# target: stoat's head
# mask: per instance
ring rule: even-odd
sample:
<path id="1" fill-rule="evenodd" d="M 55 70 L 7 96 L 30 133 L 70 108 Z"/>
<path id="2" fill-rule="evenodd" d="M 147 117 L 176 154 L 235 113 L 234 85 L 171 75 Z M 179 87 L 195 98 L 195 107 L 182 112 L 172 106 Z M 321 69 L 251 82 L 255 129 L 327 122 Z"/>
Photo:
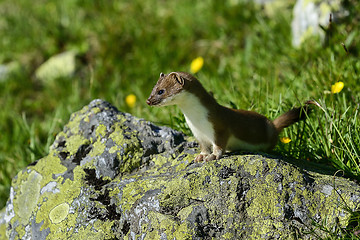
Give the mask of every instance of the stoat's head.
<path id="1" fill-rule="evenodd" d="M 180 72 L 173 72 L 168 74 L 160 73 L 160 76 L 149 97 L 146 101 L 148 105 L 153 106 L 160 106 L 173 105 L 178 104 L 179 98 L 185 90 L 185 86 L 188 81 L 187 76 L 188 74 Z"/>

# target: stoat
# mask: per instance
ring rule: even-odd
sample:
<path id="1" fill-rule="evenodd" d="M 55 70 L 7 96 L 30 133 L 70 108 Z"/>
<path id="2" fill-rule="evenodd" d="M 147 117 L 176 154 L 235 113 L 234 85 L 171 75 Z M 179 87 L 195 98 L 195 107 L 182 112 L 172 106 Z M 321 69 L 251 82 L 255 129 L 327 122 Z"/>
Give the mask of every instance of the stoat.
<path id="1" fill-rule="evenodd" d="M 157 106 L 178 105 L 185 116 L 186 121 L 192 132 L 200 144 L 201 152 L 195 159 L 195 161 L 208 161 L 221 158 L 225 150 L 234 151 L 234 150 L 269 151 L 276 145 L 279 133 L 285 128 L 298 121 L 304 119 L 309 110 L 308 106 L 293 109 L 289 111 L 272 121 L 262 115 L 252 111 L 230 109 L 226 107 L 219 105 L 213 97 L 208 93 L 197 79 L 189 73 L 181 72 L 172 72 L 168 74 L 161 73 L 158 81 L 154 87 L 149 98 L 147 100 L 147 104 L 151 106 Z"/>

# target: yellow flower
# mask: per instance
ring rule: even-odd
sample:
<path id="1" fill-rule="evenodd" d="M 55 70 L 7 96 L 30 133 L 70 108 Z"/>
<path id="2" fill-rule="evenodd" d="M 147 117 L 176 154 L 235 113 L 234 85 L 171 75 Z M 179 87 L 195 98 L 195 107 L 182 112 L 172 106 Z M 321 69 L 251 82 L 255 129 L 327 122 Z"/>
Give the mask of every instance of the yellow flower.
<path id="1" fill-rule="evenodd" d="M 336 94 L 334 93 L 339 93 L 343 88 L 344 87 L 344 83 L 342 82 L 336 82 L 335 84 L 331 86 L 331 93 Z"/>
<path id="2" fill-rule="evenodd" d="M 280 141 L 285 144 L 286 144 L 292 141 L 289 137 L 283 137 L 279 139 L 281 140 Z"/>
<path id="3" fill-rule="evenodd" d="M 133 94 L 129 94 L 125 99 L 125 101 L 128 106 L 128 107 L 133 108 L 135 107 L 136 101 L 136 96 Z"/>
<path id="4" fill-rule="evenodd" d="M 204 59 L 202 57 L 198 57 L 194 59 L 191 63 L 190 69 L 191 73 L 195 74 L 196 73 L 202 68 L 204 63 Z"/>

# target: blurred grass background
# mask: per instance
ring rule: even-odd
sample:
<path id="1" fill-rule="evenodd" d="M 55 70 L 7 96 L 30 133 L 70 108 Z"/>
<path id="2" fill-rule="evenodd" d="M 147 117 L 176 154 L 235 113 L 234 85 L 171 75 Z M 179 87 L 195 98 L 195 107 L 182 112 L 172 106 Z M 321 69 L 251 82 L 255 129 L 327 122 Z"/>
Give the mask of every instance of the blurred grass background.
<path id="1" fill-rule="evenodd" d="M 284 4 L 279 11 L 272 12 L 248 1 L 199 1 L 183 0 L 179 1 L 135 0 L 131 1 L 37 0 L 0 0 L 0 63 L 12 71 L 0 80 L 0 206 L 4 205 L 9 193 L 10 179 L 28 164 L 46 155 L 55 136 L 67 122 L 71 113 L 78 110 L 95 98 L 101 98 L 107 100 L 119 109 L 162 125 L 167 125 L 191 134 L 184 123 L 182 113 L 176 107 L 150 108 L 144 103 L 161 72 L 189 71 L 191 61 L 199 56 L 204 58 L 204 66 L 196 75 L 207 89 L 211 91 L 222 105 L 257 111 L 273 119 L 294 106 L 298 106 L 309 99 L 315 99 L 321 105 L 307 121 L 285 130 L 282 135 L 293 140 L 286 144 L 280 142 L 273 153 L 335 166 L 356 178 L 360 176 L 359 79 L 360 70 L 359 51 L 359 7 L 357 1 L 346 1 L 350 6 L 349 15 L 341 24 L 324 27 L 328 37 L 324 44 L 318 37 L 311 38 L 298 49 L 291 47 L 291 25 L 293 1 Z M 36 69 L 50 57 L 68 50 L 76 51 L 76 70 L 73 75 L 49 81 L 42 81 L 35 76 Z M 331 94 L 331 86 L 339 81 L 345 83 L 341 93 Z M 124 98 L 133 93 L 137 99 L 134 106 L 127 105 Z M 347 52 L 341 44 L 345 44 Z"/>

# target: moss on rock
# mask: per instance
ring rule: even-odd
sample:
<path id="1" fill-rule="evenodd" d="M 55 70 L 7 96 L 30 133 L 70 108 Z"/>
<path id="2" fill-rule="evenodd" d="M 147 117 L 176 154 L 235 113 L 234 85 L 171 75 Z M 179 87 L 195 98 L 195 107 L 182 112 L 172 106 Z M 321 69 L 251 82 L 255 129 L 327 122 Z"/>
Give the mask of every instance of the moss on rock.
<path id="1" fill-rule="evenodd" d="M 308 239 L 327 236 L 327 232 L 315 227 L 314 223 L 322 225 L 326 230 L 336 227 L 346 227 L 349 222 L 350 214 L 345 207 L 355 210 L 360 201 L 360 186 L 346 179 L 321 174 L 310 169 L 305 170 L 285 161 L 263 155 L 236 155 L 226 156 L 219 160 L 206 163 L 194 163 L 193 159 L 198 150 L 191 141 L 186 141 L 182 134 L 165 127 L 160 127 L 118 111 L 108 103 L 100 100 L 95 100 L 78 112 L 73 114 L 69 122 L 59 134 L 50 149 L 49 155 L 19 173 L 13 180 L 10 196 L 5 210 L 0 215 L 0 237 L 5 235 L 10 239 L 27 239 L 35 236 L 39 239 L 236 239 L 240 238 L 249 239 L 271 238 Z"/>

